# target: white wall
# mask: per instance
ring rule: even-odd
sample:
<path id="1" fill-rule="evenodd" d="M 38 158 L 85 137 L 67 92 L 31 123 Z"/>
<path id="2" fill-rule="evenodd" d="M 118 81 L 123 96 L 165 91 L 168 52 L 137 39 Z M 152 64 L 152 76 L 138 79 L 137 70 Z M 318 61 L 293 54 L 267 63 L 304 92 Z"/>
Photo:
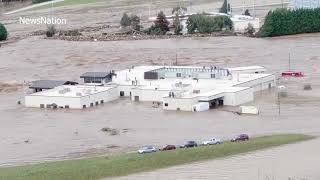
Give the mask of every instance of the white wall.
<path id="1" fill-rule="evenodd" d="M 194 104 L 198 103 L 198 99 L 196 98 L 172 98 L 167 97 L 163 98 L 163 109 L 166 110 L 177 110 L 178 108 L 182 111 L 192 111 L 192 108 Z M 165 105 L 167 104 L 168 106 Z"/>
<path id="2" fill-rule="evenodd" d="M 254 100 L 254 90 L 253 88 L 249 88 L 241 91 L 235 92 L 225 93 L 224 100 L 224 105 L 235 106 L 236 106 L 250 102 Z"/>
<path id="3" fill-rule="evenodd" d="M 47 96 L 40 96 L 32 95 L 28 95 L 26 96 L 25 97 L 25 106 L 28 107 L 33 107 L 40 108 L 40 104 L 44 104 L 44 106 L 45 108 L 47 104 L 51 104 L 50 105 L 54 103 L 57 104 L 58 107 L 61 106 L 65 107 L 67 104 L 71 108 L 77 109 L 82 108 L 82 107 L 80 103 L 80 97 L 65 97 Z"/>
<path id="4" fill-rule="evenodd" d="M 271 87 L 272 87 L 276 86 L 276 82 L 274 74 L 269 76 L 258 79 L 236 85 L 238 87 L 252 87 L 254 90 L 254 92 L 260 91 L 264 90 L 269 89 L 269 83 Z"/>
<path id="5" fill-rule="evenodd" d="M 118 99 L 119 95 L 118 94 L 118 89 L 116 88 L 110 88 L 112 89 L 87 96 L 77 97 L 72 97 L 52 96 L 51 96 L 29 95 L 25 96 L 25 106 L 28 107 L 35 107 L 40 108 L 40 104 L 44 104 L 45 108 L 47 104 L 55 104 L 59 107 L 62 106 L 63 108 L 67 105 L 68 105 L 70 109 L 82 109 L 84 104 L 88 108 L 90 107 L 90 103 L 91 103 L 95 104 L 98 100 L 99 105 L 103 99 L 104 103 Z"/>
<path id="6" fill-rule="evenodd" d="M 260 20 L 256 19 L 254 20 L 249 20 L 237 21 L 233 21 L 234 29 L 234 31 L 239 32 L 244 32 L 246 28 L 247 28 L 249 23 L 252 24 L 252 27 L 253 25 L 254 29 L 259 29 L 260 27 Z"/>
<path id="7" fill-rule="evenodd" d="M 93 103 L 95 107 L 97 101 L 99 105 L 100 103 L 101 105 L 101 100 L 105 101 L 103 102 L 105 103 L 115 100 L 119 98 L 118 89 L 118 88 L 114 87 L 116 88 L 112 88 L 106 91 L 91 95 L 87 96 L 81 97 L 81 102 L 80 100 L 81 107 L 79 108 L 83 108 L 83 105 L 86 105 L 87 108 L 89 108 L 91 103 Z"/>
<path id="8" fill-rule="evenodd" d="M 143 89 L 135 88 L 137 89 L 132 89 L 132 94 L 131 98 L 133 102 L 135 100 L 135 96 L 139 96 L 139 101 L 149 101 L 149 102 L 153 101 L 158 102 L 162 102 L 164 96 L 168 96 L 169 94 L 169 92 L 174 92 L 171 90 L 163 90 Z"/>
<path id="9" fill-rule="evenodd" d="M 126 85 L 119 85 L 118 88 L 118 94 L 120 97 L 120 92 L 123 91 L 124 92 L 124 96 L 126 97 L 130 97 L 130 92 L 133 90 L 131 89 L 136 87 L 138 86 Z"/>

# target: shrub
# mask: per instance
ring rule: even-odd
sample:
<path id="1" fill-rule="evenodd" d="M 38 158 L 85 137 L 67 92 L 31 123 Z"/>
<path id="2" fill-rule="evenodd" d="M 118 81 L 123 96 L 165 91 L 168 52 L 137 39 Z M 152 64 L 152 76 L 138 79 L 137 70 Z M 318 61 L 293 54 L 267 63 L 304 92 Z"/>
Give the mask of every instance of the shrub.
<path id="1" fill-rule="evenodd" d="M 244 35 L 253 36 L 254 36 L 255 30 L 252 24 L 250 23 L 249 23 L 247 28 L 246 28 L 244 33 L 246 34 Z"/>
<path id="2" fill-rule="evenodd" d="M 82 34 L 78 31 L 80 30 L 70 30 L 63 32 L 63 35 L 66 36 L 81 36 Z"/>
<path id="3" fill-rule="evenodd" d="M 307 33 L 320 32 L 320 8 L 316 8 L 314 9 L 299 9 L 293 10 L 283 9 L 279 9 L 271 11 L 267 14 L 265 22 L 260 31 L 260 37 L 268 37 L 286 35 L 290 35 L 302 33 Z"/>
<path id="4" fill-rule="evenodd" d="M 233 26 L 233 24 L 230 18 L 226 16 L 214 16 L 214 17 L 206 15 L 207 14 L 197 14 L 189 17 L 189 18 L 187 21 L 187 28 L 189 33 L 193 33 L 197 31 L 200 33 L 209 33 L 217 31 L 220 31 L 224 29 L 230 30 Z"/>
<path id="5" fill-rule="evenodd" d="M 46 2 L 47 2 L 52 0 L 32 0 L 33 5 L 34 4 Z"/>
<path id="6" fill-rule="evenodd" d="M 0 23 L 0 41 L 3 41 L 7 39 L 8 34 L 7 30 L 4 25 Z"/>
<path id="7" fill-rule="evenodd" d="M 49 37 L 53 37 L 55 35 L 56 31 L 55 26 L 54 25 L 50 25 L 47 27 L 46 36 Z"/>
<path id="8" fill-rule="evenodd" d="M 289 94 L 285 91 L 280 91 L 279 93 L 279 97 L 286 98 L 288 95 Z"/>

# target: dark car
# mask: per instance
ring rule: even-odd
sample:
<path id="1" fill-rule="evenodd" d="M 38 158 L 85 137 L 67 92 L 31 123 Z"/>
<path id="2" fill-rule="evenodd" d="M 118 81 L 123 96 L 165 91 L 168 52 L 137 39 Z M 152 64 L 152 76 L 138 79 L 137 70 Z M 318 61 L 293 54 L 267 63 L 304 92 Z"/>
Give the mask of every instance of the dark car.
<path id="1" fill-rule="evenodd" d="M 245 141 L 249 140 L 249 136 L 246 134 L 241 134 L 237 136 L 232 139 L 231 138 L 231 142 Z"/>
<path id="2" fill-rule="evenodd" d="M 162 148 L 158 150 L 162 151 L 175 150 L 176 148 L 176 146 L 174 145 L 167 145 Z"/>
<path id="3" fill-rule="evenodd" d="M 198 146 L 196 142 L 194 141 L 189 141 L 185 142 L 182 146 L 181 144 L 180 148 L 184 148 L 197 147 Z"/>

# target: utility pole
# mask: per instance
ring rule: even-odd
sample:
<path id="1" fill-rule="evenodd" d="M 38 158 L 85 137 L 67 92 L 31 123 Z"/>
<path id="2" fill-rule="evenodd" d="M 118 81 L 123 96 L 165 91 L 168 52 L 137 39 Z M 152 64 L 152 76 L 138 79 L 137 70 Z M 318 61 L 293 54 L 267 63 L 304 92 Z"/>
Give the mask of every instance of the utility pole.
<path id="1" fill-rule="evenodd" d="M 289 71 L 291 71 L 291 56 L 289 52 L 289 65 L 288 63 L 289 67 Z"/>
<path id="2" fill-rule="evenodd" d="M 150 0 L 149 5 L 149 12 L 148 10 L 149 14 L 149 18 L 150 20 L 151 12 L 151 8 L 152 0 Z"/>
<path id="3" fill-rule="evenodd" d="M 278 99 L 277 97 L 278 101 L 278 115 L 282 114 L 281 113 L 281 106 L 280 102 L 281 104 L 280 99 L 280 93 L 278 89 L 278 94 L 277 92 L 278 96 Z"/>
<path id="4" fill-rule="evenodd" d="M 242 2 L 243 7 L 242 9 L 243 15 L 245 12 L 245 0 L 243 0 L 243 4 Z"/>

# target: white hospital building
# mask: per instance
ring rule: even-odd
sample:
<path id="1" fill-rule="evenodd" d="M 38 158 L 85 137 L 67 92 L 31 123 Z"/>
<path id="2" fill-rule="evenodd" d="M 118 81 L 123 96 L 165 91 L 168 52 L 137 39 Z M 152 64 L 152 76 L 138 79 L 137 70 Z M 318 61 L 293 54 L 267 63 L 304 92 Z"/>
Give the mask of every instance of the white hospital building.
<path id="1" fill-rule="evenodd" d="M 197 111 L 202 111 L 224 105 L 231 106 L 236 106 L 253 101 L 255 92 L 272 88 L 275 84 L 275 76 L 272 74 L 265 74 L 265 67 L 256 66 L 232 68 L 223 68 L 212 66 L 195 67 L 187 66 L 136 66 L 128 69 L 103 73 L 99 72 L 93 73 L 85 73 L 82 77 L 87 82 L 82 85 L 62 85 L 47 90 L 34 93 L 25 97 L 25 105 L 28 107 L 51 108 L 63 108 L 80 109 L 92 107 L 118 99 L 127 97 L 136 102 L 152 102 L 161 105 L 164 110 Z M 45 89 L 45 87 L 37 87 Z"/>

